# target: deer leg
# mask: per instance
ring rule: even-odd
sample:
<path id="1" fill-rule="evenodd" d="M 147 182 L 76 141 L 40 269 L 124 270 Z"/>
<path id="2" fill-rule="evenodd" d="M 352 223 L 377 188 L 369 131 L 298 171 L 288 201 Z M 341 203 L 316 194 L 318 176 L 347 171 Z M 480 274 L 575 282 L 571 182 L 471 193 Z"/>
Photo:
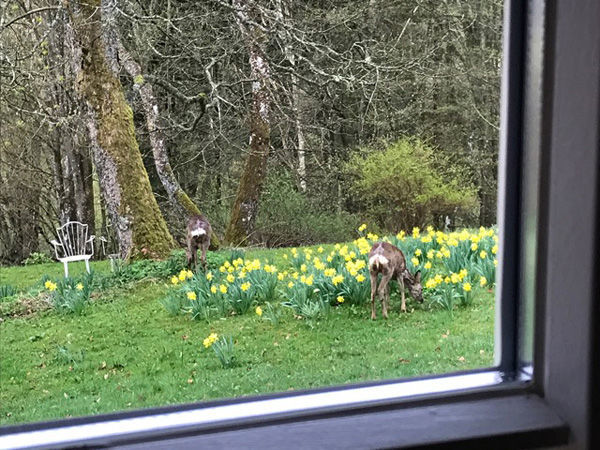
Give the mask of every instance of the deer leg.
<path id="1" fill-rule="evenodd" d="M 371 319 L 374 320 L 376 319 L 375 304 L 375 296 L 377 289 L 377 274 L 375 273 L 370 273 L 371 289 Z"/>
<path id="2" fill-rule="evenodd" d="M 194 268 L 194 272 L 198 273 L 198 258 L 197 251 L 198 249 L 196 245 L 195 244 L 192 248 L 192 253 Z"/>
<path id="3" fill-rule="evenodd" d="M 206 272 L 207 267 L 206 258 L 206 254 L 209 244 L 210 243 L 206 240 L 202 242 L 201 249 L 202 253 L 201 254 L 201 261 L 204 272 Z"/>
<path id="4" fill-rule="evenodd" d="M 192 246 L 191 241 L 189 236 L 188 235 L 187 242 L 186 250 L 187 268 L 190 269 L 191 269 L 192 257 Z"/>
<path id="5" fill-rule="evenodd" d="M 392 277 L 393 273 L 388 274 L 383 274 L 381 282 L 378 288 L 380 300 L 381 300 L 383 317 L 387 319 L 388 317 L 387 305 L 389 301 L 388 299 L 389 295 L 389 282 Z"/>
<path id="6" fill-rule="evenodd" d="M 402 303 L 401 304 L 401 310 L 402 312 L 406 312 L 405 299 L 405 290 L 404 281 L 402 276 L 401 276 L 397 278 L 400 287 Z"/>

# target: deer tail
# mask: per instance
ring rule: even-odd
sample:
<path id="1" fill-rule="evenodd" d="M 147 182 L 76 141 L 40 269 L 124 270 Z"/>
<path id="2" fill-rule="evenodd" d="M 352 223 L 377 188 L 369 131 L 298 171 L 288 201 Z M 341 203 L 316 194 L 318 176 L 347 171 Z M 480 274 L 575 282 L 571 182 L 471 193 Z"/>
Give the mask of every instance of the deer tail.
<path id="1" fill-rule="evenodd" d="M 384 266 L 388 264 L 389 260 L 384 256 L 380 254 L 374 254 L 369 260 L 369 268 L 372 269 L 379 270 L 380 266 Z"/>

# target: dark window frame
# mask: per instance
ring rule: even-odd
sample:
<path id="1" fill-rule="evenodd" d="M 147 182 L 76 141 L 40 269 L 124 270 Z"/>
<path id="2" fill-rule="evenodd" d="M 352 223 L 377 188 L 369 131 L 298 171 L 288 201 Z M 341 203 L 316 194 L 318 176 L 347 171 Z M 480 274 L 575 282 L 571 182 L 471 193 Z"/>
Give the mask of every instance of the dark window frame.
<path id="1" fill-rule="evenodd" d="M 592 395 L 600 390 L 592 381 L 600 375 L 598 331 L 597 272 L 600 244 L 596 231 L 600 222 L 599 193 L 600 53 L 600 0 L 533 0 L 526 2 L 507 0 L 505 4 L 504 62 L 499 202 L 500 231 L 502 243 L 497 297 L 502 299 L 497 308 L 497 367 L 468 373 L 332 388 L 162 408 L 0 428 L 0 448 L 11 437 L 20 436 L 24 447 L 36 433 L 69 434 L 84 426 L 118 420 L 123 425 L 169 413 L 201 414 L 214 408 L 258 405 L 254 401 L 287 400 L 291 402 L 321 393 L 348 393 L 373 388 L 393 388 L 421 381 L 434 385 L 479 374 L 498 376 L 499 382 L 437 394 L 406 395 L 265 415 L 184 425 L 166 429 L 158 423 L 156 429 L 91 438 L 85 436 L 59 444 L 46 441 L 46 447 L 76 445 L 191 448 L 218 444 L 229 447 L 347 447 L 522 448 L 570 444 L 582 448 L 593 448 L 600 438 L 592 426 L 599 405 Z M 533 322 L 533 360 L 523 360 L 523 328 Z M 524 308 L 527 282 L 532 283 L 535 300 L 532 316 Z M 523 249 L 530 238 L 523 230 L 533 223 L 536 245 L 529 254 Z M 536 262 L 535 274 L 527 274 L 526 257 Z M 533 175 L 523 170 L 529 157 L 536 168 Z M 532 206 L 537 209 L 534 219 L 526 222 Z"/>

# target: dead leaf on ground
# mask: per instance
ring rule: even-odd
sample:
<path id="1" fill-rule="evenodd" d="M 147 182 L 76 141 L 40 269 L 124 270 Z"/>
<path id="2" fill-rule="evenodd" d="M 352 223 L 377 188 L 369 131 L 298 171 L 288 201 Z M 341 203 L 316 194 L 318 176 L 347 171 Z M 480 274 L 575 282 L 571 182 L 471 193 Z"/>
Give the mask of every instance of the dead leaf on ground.
<path id="1" fill-rule="evenodd" d="M 402 358 L 400 358 L 397 360 L 401 363 L 410 363 L 410 360 L 406 359 L 401 357 Z"/>

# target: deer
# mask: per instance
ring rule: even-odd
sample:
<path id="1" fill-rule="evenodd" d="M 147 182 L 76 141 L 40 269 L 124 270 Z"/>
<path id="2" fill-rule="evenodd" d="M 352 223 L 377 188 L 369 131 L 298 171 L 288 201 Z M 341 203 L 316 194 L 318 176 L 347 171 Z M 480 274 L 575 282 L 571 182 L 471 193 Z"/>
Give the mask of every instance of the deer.
<path id="1" fill-rule="evenodd" d="M 419 270 L 413 275 L 407 270 L 405 256 L 401 250 L 392 244 L 385 242 L 375 242 L 368 255 L 368 263 L 371 285 L 371 319 L 376 320 L 375 303 L 375 295 L 377 291 L 382 304 L 382 313 L 384 318 L 388 319 L 389 295 L 389 281 L 394 277 L 399 284 L 402 298 L 401 311 L 406 313 L 405 296 L 404 288 L 407 284 L 412 297 L 419 302 L 423 302 L 421 279 L 421 274 Z M 382 277 L 378 287 L 377 284 L 379 273 Z"/>
<path id="2" fill-rule="evenodd" d="M 193 215 L 188 219 L 187 226 L 187 246 L 186 250 L 187 258 L 187 265 L 190 270 L 193 262 L 194 266 L 194 270 L 198 271 L 198 264 L 197 251 L 199 247 L 201 250 L 201 263 L 204 271 L 206 271 L 206 253 L 209 246 L 212 232 L 211 226 L 208 220 L 202 215 Z"/>

